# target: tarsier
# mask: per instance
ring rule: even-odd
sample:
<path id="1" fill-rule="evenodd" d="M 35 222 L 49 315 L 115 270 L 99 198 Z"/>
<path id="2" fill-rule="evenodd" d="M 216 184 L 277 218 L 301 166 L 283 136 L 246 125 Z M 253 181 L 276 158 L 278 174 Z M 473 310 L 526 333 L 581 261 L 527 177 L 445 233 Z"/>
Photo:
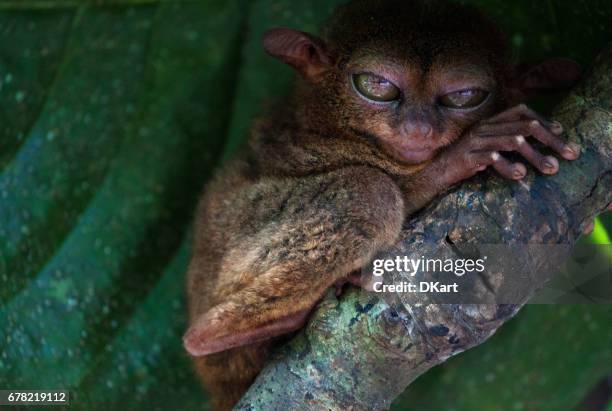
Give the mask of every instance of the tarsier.
<path id="1" fill-rule="evenodd" d="M 476 9 L 440 1 L 356 0 L 338 8 L 321 37 L 286 28 L 271 29 L 263 37 L 264 51 L 293 67 L 299 75 L 292 93 L 254 125 L 246 148 L 220 170 L 206 188 L 196 213 L 193 256 L 188 271 L 189 328 L 183 340 L 187 350 L 194 358 L 196 369 L 212 397 L 215 410 L 230 409 L 247 390 L 281 337 L 304 326 L 309 314 L 329 288 L 351 280 L 375 253 L 395 243 L 405 219 L 448 188 L 490 167 L 504 178 L 521 181 L 528 172 L 524 163 L 512 161 L 503 153 L 514 152 L 541 173 L 554 175 L 560 166 L 556 157 L 544 154 L 532 143 L 547 147 L 566 160 L 576 160 L 581 148 L 561 139 L 562 124 L 548 121 L 520 103 L 533 94 L 567 88 L 577 81 L 580 71 L 576 63 L 561 58 L 532 65 L 511 65 L 504 37 L 498 28 Z"/>

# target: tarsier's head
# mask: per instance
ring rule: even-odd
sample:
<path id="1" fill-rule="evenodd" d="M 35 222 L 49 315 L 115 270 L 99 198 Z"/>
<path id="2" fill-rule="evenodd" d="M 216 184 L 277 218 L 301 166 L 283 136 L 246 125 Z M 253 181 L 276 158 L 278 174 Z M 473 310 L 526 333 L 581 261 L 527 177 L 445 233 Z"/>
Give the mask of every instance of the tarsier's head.
<path id="1" fill-rule="evenodd" d="M 335 128 L 343 133 L 370 141 L 397 161 L 410 164 L 425 162 L 433 157 L 438 150 L 458 138 L 469 126 L 508 105 L 517 103 L 534 92 L 559 89 L 573 84 L 580 75 L 580 68 L 570 60 L 556 59 L 533 65 L 513 66 L 509 64 L 504 36 L 490 20 L 477 10 L 445 1 L 369 0 L 355 0 L 337 9 L 322 38 L 287 28 L 272 29 L 264 35 L 263 44 L 267 52 L 294 67 L 305 80 L 301 92 L 311 119 Z"/>

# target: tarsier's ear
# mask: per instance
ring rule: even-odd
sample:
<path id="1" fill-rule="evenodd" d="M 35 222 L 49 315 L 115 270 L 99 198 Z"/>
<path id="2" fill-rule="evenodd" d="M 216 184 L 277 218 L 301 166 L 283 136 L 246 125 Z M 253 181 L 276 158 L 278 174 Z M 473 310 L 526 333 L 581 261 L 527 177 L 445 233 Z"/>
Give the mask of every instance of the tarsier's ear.
<path id="1" fill-rule="evenodd" d="M 575 62 L 569 59 L 557 58 L 546 60 L 537 64 L 520 64 L 515 67 L 510 75 L 507 85 L 510 100 L 514 103 L 526 100 L 538 94 L 549 93 L 571 88 L 580 80 L 581 74 L 581 67 Z"/>
<path id="2" fill-rule="evenodd" d="M 305 309 L 268 319 L 265 311 L 258 318 L 237 318 L 230 312 L 231 308 L 222 304 L 215 307 L 197 319 L 187 332 L 183 338 L 185 348 L 191 355 L 198 356 L 207 355 L 250 344 L 267 340 L 297 330 L 304 325 L 311 310 Z"/>
<path id="3" fill-rule="evenodd" d="M 324 42 L 319 38 L 303 32 L 286 28 L 274 28 L 266 32 L 263 37 L 263 46 L 266 52 L 295 68 L 302 76 L 311 81 L 316 81 L 318 77 L 330 68 L 331 60 L 325 48 Z"/>

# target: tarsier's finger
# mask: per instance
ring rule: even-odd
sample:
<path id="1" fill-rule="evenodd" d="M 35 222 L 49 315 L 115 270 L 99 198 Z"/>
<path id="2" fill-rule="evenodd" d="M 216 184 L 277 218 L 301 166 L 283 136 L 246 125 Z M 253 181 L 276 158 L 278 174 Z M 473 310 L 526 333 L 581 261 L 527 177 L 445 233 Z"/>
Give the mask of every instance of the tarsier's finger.
<path id="1" fill-rule="evenodd" d="M 493 151 L 515 151 L 521 154 L 528 162 L 534 166 L 541 172 L 545 174 L 555 174 L 559 168 L 559 164 L 557 159 L 551 156 L 544 156 L 532 147 L 522 135 L 513 136 L 485 137 L 480 140 L 482 141 L 481 148 Z"/>
<path id="2" fill-rule="evenodd" d="M 485 123 L 480 125 L 474 130 L 474 134 L 483 137 L 491 137 L 509 135 L 526 135 L 525 131 L 529 131 L 530 124 L 532 120 L 513 120 L 515 121 L 510 121 L 490 123 Z"/>
<path id="3" fill-rule="evenodd" d="M 492 166 L 502 177 L 514 180 L 522 179 L 527 173 L 526 167 L 520 163 L 513 163 L 506 159 L 498 151 L 480 151 L 471 153 L 473 163 L 474 163 L 477 169 L 483 169 L 488 165 Z"/>
<path id="4" fill-rule="evenodd" d="M 536 150 L 527 142 L 523 136 L 516 136 L 523 139 L 524 143 L 520 145 L 518 151 L 528 162 L 534 166 L 541 172 L 545 174 L 554 174 L 558 172 L 559 168 L 559 162 L 555 157 L 551 156 L 547 156 L 543 155 Z"/>
<path id="5" fill-rule="evenodd" d="M 563 127 L 558 121 L 551 121 L 545 118 L 538 113 L 534 111 L 524 104 L 519 104 L 492 117 L 484 121 L 483 123 L 495 123 L 522 120 L 537 120 L 554 133 L 558 135 L 563 132 Z"/>
<path id="6" fill-rule="evenodd" d="M 550 147 L 568 160 L 574 160 L 580 155 L 580 147 L 574 143 L 567 143 L 561 138 L 553 133 L 536 120 L 532 120 L 529 124 L 529 134 L 544 144 Z"/>
<path id="7" fill-rule="evenodd" d="M 544 144 L 556 151 L 566 159 L 573 160 L 579 156 L 580 148 L 576 143 L 567 143 L 560 137 L 544 127 L 538 120 L 520 120 L 516 121 L 488 124 L 483 124 L 473 131 L 478 135 L 484 137 L 488 136 L 511 135 L 509 134 L 528 136 L 532 136 Z"/>
<path id="8" fill-rule="evenodd" d="M 527 172 L 525 165 L 521 163 L 513 163 L 508 160 L 496 152 L 493 152 L 492 157 L 494 158 L 493 167 L 502 177 L 509 179 L 518 180 L 524 178 Z"/>

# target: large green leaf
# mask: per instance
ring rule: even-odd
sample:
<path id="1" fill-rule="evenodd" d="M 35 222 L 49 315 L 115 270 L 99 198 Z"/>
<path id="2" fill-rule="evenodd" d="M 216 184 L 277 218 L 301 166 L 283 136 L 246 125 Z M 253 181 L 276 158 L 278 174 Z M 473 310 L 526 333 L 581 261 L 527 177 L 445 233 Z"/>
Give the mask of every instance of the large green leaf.
<path id="1" fill-rule="evenodd" d="M 237 2 L 205 2 L 102 7 L 68 7 L 50 11 L 8 10 L 0 15 L 2 38 L 2 118 L 15 119 L 3 125 L 1 142 L 15 153 L 5 160 L 0 178 L 0 210 L 2 278 L 0 386 L 15 388 L 72 387 L 76 403 L 105 409 L 124 400 L 148 402 L 155 392 L 167 402 L 180 398 L 195 405 L 202 397 L 194 382 L 179 339 L 185 325 L 182 292 L 187 249 L 184 238 L 201 185 L 220 156 L 229 121 L 231 103 L 235 90 L 245 17 Z"/>
<path id="2" fill-rule="evenodd" d="M 191 371 L 180 337 L 186 325 L 182 283 L 189 252 L 189 222 L 202 185 L 218 162 L 229 156 L 245 136 L 251 119 L 266 102 L 288 90 L 290 70 L 262 54 L 258 40 L 265 28 L 282 24 L 313 31 L 341 0 L 298 2 L 287 0 L 117 1 L 15 0 L 0 2 L 0 336 L 0 388 L 70 388 L 73 409 L 199 409 L 206 400 Z M 547 397 L 575 403 L 592 385 L 599 374 L 612 370 L 609 346 L 609 309 L 588 307 L 530 307 L 489 342 L 435 370 L 416 383 L 396 405 L 396 409 L 447 409 L 451 399 L 458 409 L 491 410 L 495 401 L 526 409 L 558 409 L 554 401 L 545 407 L 534 406 Z M 518 57 L 529 59 L 563 54 L 587 64 L 608 37 L 609 5 L 603 1 L 534 3 L 529 1 L 474 0 L 494 13 L 507 28 Z"/>

